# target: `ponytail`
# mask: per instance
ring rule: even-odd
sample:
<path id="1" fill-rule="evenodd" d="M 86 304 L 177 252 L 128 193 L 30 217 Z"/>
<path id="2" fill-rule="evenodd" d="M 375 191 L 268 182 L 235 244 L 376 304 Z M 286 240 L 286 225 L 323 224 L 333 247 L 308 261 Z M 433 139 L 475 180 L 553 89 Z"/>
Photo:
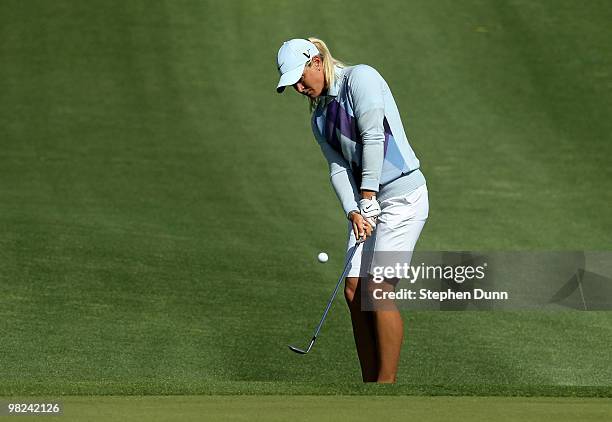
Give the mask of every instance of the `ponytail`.
<path id="1" fill-rule="evenodd" d="M 331 54 L 325 42 L 317 38 L 310 37 L 307 39 L 316 46 L 319 51 L 319 55 L 322 61 L 324 76 L 324 89 L 328 89 L 333 86 L 335 79 L 335 66 L 342 68 L 347 66 L 341 61 L 334 58 Z M 319 102 L 319 97 L 314 99 L 310 99 L 310 108 L 312 112 L 317 106 Z"/>

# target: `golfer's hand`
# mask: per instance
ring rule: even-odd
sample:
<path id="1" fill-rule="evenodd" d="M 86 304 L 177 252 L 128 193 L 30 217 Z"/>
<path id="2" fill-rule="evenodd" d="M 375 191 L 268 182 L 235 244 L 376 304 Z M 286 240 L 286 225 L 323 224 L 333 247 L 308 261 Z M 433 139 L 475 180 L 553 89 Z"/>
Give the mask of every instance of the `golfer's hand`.
<path id="1" fill-rule="evenodd" d="M 381 213 L 381 209 L 379 204 L 374 195 L 373 196 L 370 191 L 370 196 L 362 198 L 359 202 L 359 210 L 361 215 L 362 215 L 374 230 L 376 227 L 378 217 Z"/>
<path id="2" fill-rule="evenodd" d="M 364 239 L 372 235 L 373 230 L 371 225 L 367 221 L 359 212 L 350 212 L 349 219 L 351 220 L 354 232 L 356 239 Z"/>

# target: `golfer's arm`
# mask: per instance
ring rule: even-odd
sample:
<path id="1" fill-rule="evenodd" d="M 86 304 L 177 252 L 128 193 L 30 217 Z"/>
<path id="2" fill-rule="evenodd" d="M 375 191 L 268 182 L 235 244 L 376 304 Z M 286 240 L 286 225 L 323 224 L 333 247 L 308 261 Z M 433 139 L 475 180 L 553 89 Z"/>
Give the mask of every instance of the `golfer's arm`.
<path id="1" fill-rule="evenodd" d="M 321 141 L 319 145 L 323 153 L 329 164 L 330 178 L 333 187 L 346 215 L 351 211 L 359 209 L 356 198 L 358 191 L 356 184 L 347 161 L 325 141 Z"/>
<path id="2" fill-rule="evenodd" d="M 354 113 L 359 133 L 363 144 L 361 166 L 362 166 L 361 189 L 362 197 L 367 198 L 373 196 L 379 189 L 380 181 L 384 159 L 384 144 L 385 136 L 384 129 L 385 109 L 383 80 L 376 70 L 368 66 L 361 65 L 356 67 L 352 73 L 349 86 L 354 105 Z"/>
<path id="3" fill-rule="evenodd" d="M 357 126 L 360 131 L 363 144 L 362 157 L 362 176 L 361 189 L 363 197 L 373 196 L 379 189 L 380 180 L 384 158 L 384 130 L 383 126 L 384 114 L 384 109 L 376 108 L 366 112 L 357 119 Z"/>

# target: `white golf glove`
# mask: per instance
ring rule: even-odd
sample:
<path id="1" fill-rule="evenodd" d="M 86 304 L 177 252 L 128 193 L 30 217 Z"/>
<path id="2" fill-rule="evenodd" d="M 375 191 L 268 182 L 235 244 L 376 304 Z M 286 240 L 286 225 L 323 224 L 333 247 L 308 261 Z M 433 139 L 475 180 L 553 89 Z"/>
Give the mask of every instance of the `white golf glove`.
<path id="1" fill-rule="evenodd" d="M 361 199 L 359 202 L 359 209 L 360 213 L 372 227 L 372 229 L 376 229 L 376 224 L 377 218 L 381 213 L 380 206 L 375 197 L 370 198 L 372 199 Z"/>

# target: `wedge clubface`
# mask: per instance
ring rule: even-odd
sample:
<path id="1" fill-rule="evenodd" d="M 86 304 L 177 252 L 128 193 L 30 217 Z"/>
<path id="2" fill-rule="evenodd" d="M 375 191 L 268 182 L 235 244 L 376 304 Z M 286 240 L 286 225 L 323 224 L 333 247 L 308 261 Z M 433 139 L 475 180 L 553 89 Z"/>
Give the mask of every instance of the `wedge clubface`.
<path id="1" fill-rule="evenodd" d="M 291 345 L 288 346 L 290 350 L 296 353 L 301 354 L 305 354 L 309 353 L 313 346 L 324 322 L 330 309 L 333 302 L 336 296 L 340 286 L 345 277 L 349 267 L 352 259 L 355 253 L 359 246 L 363 243 L 365 239 L 360 239 L 353 247 L 350 253 L 343 271 L 338 281 L 328 302 L 324 312 L 318 325 L 315 330 L 314 334 L 306 350 L 301 349 Z"/>
<path id="2" fill-rule="evenodd" d="M 314 344 L 316 340 L 316 336 L 314 336 L 311 340 L 306 350 L 303 350 L 294 346 L 290 345 L 288 347 L 294 352 L 300 354 L 306 354 L 310 351 Z"/>

